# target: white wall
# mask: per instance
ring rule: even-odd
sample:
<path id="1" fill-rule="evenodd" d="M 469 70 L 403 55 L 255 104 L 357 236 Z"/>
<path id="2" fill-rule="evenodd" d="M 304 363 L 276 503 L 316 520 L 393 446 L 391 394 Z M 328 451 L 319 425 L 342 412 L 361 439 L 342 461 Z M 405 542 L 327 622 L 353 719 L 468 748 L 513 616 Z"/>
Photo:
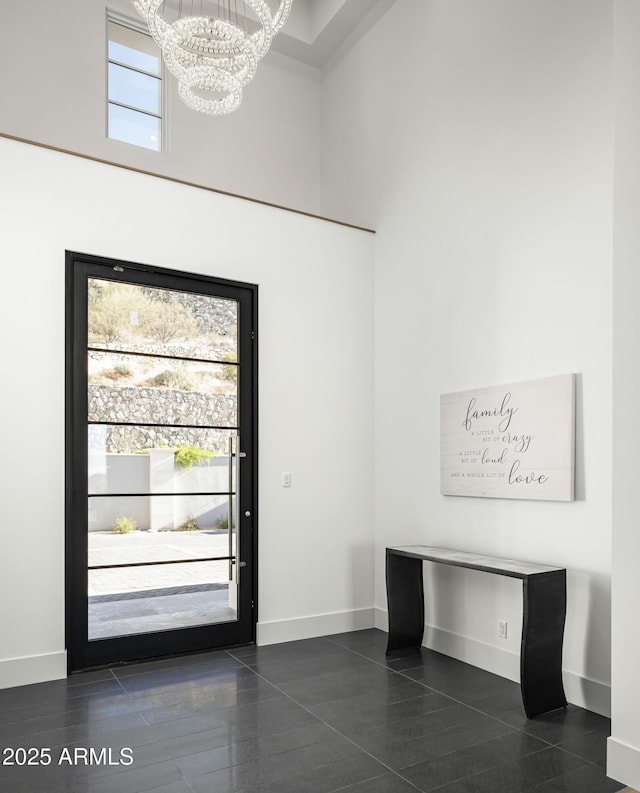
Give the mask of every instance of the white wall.
<path id="1" fill-rule="evenodd" d="M 372 484 L 372 235 L 0 138 L 0 271 L 0 335 L 5 341 L 0 354 L 3 377 L 20 387 L 0 390 L 4 450 L 0 620 L 0 687 L 64 675 L 64 322 L 64 251 L 68 249 L 259 284 L 260 363 L 259 640 L 265 642 L 373 624 Z M 23 474 L 36 452 L 48 471 L 37 494 Z M 279 477 L 284 470 L 292 472 L 292 488 L 282 489 Z"/>
<path id="2" fill-rule="evenodd" d="M 568 570 L 568 610 L 564 658 L 565 682 L 569 700 L 606 713 L 609 708 L 610 667 L 612 168 L 611 3 L 605 0 L 405 0 L 397 3 L 324 80 L 326 200 L 339 217 L 376 227 L 376 410 L 376 601 L 379 625 L 385 626 L 384 546 L 418 542 L 566 566 Z M 567 373 L 578 373 L 576 502 L 560 503 L 443 497 L 439 492 L 439 394 L 452 391 Z M 438 648 L 517 680 L 520 609 L 519 584 L 459 570 L 438 568 L 436 605 L 427 584 L 427 642 Z M 511 637 L 505 643 L 497 638 L 497 619 L 508 619 Z"/>
<path id="3" fill-rule="evenodd" d="M 40 0 L 27 3 L 0 2 L 0 132 L 41 142 L 269 202 L 317 213 L 320 207 L 320 132 L 319 71 L 272 52 L 260 64 L 256 77 L 245 90 L 242 106 L 229 116 L 214 118 L 188 109 L 178 98 L 176 79 L 168 75 L 168 152 L 160 154 L 106 138 L 106 6 L 141 20 L 128 0 L 66 0 L 63 4 Z"/>
<path id="4" fill-rule="evenodd" d="M 640 334 L 640 313 L 637 308 L 640 291 L 640 227 L 638 221 L 640 209 L 640 111 L 638 101 L 640 94 L 640 55 L 637 44 L 640 36 L 640 7 L 635 0 L 615 0 L 615 141 L 614 262 L 613 449 L 613 588 L 612 611 L 612 737 L 608 740 L 608 774 L 636 789 L 640 789 L 640 693 L 637 683 L 640 652 L 640 633 L 637 628 L 640 599 L 638 564 L 640 557 L 640 538 L 637 501 L 639 465 L 637 451 L 640 434 L 634 418 L 637 411 L 637 395 L 640 384 L 640 357 L 638 353 Z"/>

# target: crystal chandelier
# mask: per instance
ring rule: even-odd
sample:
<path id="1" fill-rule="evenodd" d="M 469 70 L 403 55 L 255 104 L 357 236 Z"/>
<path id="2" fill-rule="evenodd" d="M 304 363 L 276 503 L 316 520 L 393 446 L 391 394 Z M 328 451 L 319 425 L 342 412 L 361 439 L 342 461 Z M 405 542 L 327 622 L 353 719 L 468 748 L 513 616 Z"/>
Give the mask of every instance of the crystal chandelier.
<path id="1" fill-rule="evenodd" d="M 178 79 L 180 97 L 185 104 L 196 110 L 213 115 L 223 115 L 233 112 L 241 104 L 243 88 L 254 78 L 259 60 L 267 53 L 273 39 L 288 17 L 293 0 L 279 0 L 279 7 L 273 16 L 266 0 L 132 0 L 134 7 L 145 20 L 151 34 L 160 47 L 168 70 Z M 190 7 L 190 14 L 185 13 L 185 6 Z"/>

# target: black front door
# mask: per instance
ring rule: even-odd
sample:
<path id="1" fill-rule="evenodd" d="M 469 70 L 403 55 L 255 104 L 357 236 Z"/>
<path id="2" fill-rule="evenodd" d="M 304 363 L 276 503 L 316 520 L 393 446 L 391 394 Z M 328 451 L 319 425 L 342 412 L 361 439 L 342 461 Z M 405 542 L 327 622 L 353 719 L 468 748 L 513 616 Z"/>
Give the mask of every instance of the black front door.
<path id="1" fill-rule="evenodd" d="M 67 252 L 67 383 L 66 532 L 67 646 L 70 671 L 106 664 L 255 641 L 257 568 L 256 495 L 257 354 L 256 349 L 257 286 Z"/>

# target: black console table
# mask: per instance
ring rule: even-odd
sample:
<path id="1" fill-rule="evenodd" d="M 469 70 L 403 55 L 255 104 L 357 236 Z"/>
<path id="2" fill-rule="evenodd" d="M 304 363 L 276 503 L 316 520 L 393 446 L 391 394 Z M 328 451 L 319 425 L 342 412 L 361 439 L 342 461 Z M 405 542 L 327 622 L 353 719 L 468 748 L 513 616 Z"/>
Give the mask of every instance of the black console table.
<path id="1" fill-rule="evenodd" d="M 523 579 L 523 619 L 520 664 L 522 700 L 527 717 L 531 718 L 567 705 L 562 680 L 562 651 L 566 606 L 566 569 L 445 549 L 419 545 L 415 546 L 390 547 L 386 549 L 386 573 L 389 627 L 387 654 L 397 650 L 421 646 L 424 628 L 423 560 L 472 569 L 505 576 Z"/>

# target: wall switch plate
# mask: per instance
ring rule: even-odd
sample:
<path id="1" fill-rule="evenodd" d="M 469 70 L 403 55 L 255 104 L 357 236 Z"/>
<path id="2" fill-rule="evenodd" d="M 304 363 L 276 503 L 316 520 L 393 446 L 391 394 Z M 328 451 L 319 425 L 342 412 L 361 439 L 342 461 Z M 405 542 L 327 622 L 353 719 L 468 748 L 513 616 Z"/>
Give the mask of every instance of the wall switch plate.
<path id="1" fill-rule="evenodd" d="M 290 472 L 283 472 L 282 475 L 282 486 L 285 487 L 290 487 L 291 485 L 291 476 Z"/>
<path id="2" fill-rule="evenodd" d="M 507 639 L 507 620 L 498 620 L 498 637 L 503 639 Z"/>

